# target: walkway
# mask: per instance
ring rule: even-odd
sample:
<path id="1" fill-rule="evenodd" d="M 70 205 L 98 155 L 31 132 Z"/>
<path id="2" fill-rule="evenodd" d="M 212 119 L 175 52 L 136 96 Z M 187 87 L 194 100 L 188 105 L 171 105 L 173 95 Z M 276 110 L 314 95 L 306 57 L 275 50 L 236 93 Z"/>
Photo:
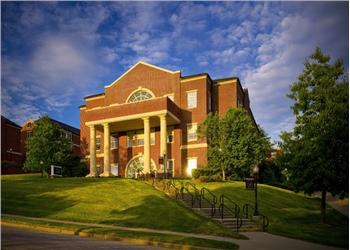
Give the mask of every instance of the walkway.
<path id="1" fill-rule="evenodd" d="M 341 248 L 331 247 L 308 242 L 289 238 L 270 234 L 268 233 L 262 232 L 240 233 L 246 236 L 250 239 L 248 240 L 242 240 L 224 237 L 208 235 L 188 233 L 178 232 L 163 230 L 150 229 L 146 228 L 133 228 L 101 224 L 89 223 L 85 223 L 47 219 L 38 218 L 13 215 L 3 214 L 3 216 L 10 216 L 16 218 L 30 219 L 33 220 L 51 222 L 62 223 L 66 224 L 93 227 L 97 227 L 113 229 L 117 229 L 129 231 L 144 232 L 181 236 L 215 240 L 220 241 L 232 242 L 239 245 L 241 250 L 281 250 L 279 249 L 288 250 L 296 250 L 294 249 L 303 250 L 344 250 Z"/>
<path id="2" fill-rule="evenodd" d="M 98 240 L 98 239 L 52 233 L 37 232 L 24 229 L 20 229 L 12 227 L 2 226 L 1 229 L 1 248 L 9 250 L 34 250 L 32 249 L 41 250 L 47 249 L 54 250 L 79 249 L 84 250 L 94 250 L 98 249 L 111 250 L 119 249 L 132 250 L 154 250 L 160 248 L 155 248 L 147 246 L 133 245 L 128 244 L 116 241 Z"/>

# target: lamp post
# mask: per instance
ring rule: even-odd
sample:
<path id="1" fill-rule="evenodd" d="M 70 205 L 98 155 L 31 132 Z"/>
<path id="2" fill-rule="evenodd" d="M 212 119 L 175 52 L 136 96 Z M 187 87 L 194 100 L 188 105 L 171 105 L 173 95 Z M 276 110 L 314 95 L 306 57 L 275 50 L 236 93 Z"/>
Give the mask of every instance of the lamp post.
<path id="1" fill-rule="evenodd" d="M 255 201 L 254 216 L 259 216 L 258 208 L 257 193 L 258 178 L 259 168 L 256 164 L 253 169 L 253 173 L 255 186 Z"/>
<path id="2" fill-rule="evenodd" d="M 41 169 L 41 178 L 43 178 L 43 162 L 41 159 L 40 163 Z"/>

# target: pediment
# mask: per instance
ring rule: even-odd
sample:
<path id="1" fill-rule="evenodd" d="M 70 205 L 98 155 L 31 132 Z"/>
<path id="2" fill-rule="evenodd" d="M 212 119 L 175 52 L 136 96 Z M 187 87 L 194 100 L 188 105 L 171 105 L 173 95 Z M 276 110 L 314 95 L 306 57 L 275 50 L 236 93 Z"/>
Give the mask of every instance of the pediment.
<path id="1" fill-rule="evenodd" d="M 175 74 L 181 72 L 179 71 L 171 71 L 148 63 L 141 61 L 138 62 L 130 68 L 123 74 L 110 84 L 104 87 L 107 88 L 111 87 L 115 84 L 120 81 L 124 78 L 128 76 L 133 74 L 133 72 L 138 70 L 140 68 L 144 68 L 155 71 L 158 71 L 169 74 Z"/>

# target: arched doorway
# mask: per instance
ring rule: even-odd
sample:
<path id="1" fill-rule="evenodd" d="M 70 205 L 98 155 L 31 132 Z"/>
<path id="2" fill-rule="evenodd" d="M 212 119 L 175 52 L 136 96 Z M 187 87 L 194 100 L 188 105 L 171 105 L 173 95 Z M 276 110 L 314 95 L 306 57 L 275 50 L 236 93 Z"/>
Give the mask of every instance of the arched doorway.
<path id="1" fill-rule="evenodd" d="M 127 178 L 136 178 L 138 173 L 142 173 L 143 172 L 144 164 L 144 159 L 143 155 L 138 155 L 134 157 L 128 162 L 128 163 L 126 167 L 125 176 Z M 150 170 L 151 172 L 156 169 L 154 161 L 151 158 Z"/>

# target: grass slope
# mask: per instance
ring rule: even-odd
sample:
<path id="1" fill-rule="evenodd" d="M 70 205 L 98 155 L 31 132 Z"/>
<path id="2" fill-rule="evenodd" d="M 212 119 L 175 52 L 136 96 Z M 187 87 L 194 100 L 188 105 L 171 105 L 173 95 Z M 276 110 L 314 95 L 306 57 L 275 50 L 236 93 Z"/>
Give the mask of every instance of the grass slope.
<path id="1" fill-rule="evenodd" d="M 302 194 L 297 194 L 291 191 L 266 185 L 259 184 L 258 189 L 258 199 L 259 211 L 268 217 L 270 221 L 270 225 L 268 231 L 271 233 L 309 241 L 324 244 L 343 247 L 348 247 L 349 239 L 349 219 L 331 207 L 327 206 L 326 216 L 327 224 L 320 224 L 320 199 L 315 197 L 309 197 Z M 204 186 L 218 194 L 224 194 L 231 198 L 241 206 L 246 203 L 254 204 L 254 191 L 246 190 L 244 182 L 226 182 L 224 183 L 197 183 L 197 186 Z"/>
<path id="2" fill-rule="evenodd" d="M 110 224 L 133 227 L 140 227 L 197 233 L 238 237 L 237 234 L 225 228 L 218 223 L 213 222 L 194 213 L 189 209 L 170 199 L 166 195 L 146 184 L 134 180 L 109 178 L 110 179 L 86 178 L 41 179 L 38 175 L 11 175 L 2 177 L 2 212 L 4 213 L 64 220 Z"/>

